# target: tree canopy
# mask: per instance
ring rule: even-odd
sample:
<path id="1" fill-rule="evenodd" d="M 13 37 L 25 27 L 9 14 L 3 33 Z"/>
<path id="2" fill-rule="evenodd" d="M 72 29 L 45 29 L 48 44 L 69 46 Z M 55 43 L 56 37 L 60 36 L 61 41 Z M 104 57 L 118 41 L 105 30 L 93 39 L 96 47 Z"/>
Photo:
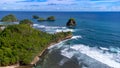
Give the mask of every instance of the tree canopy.
<path id="1" fill-rule="evenodd" d="M 10 14 L 5 16 L 1 19 L 1 22 L 17 22 L 18 20 L 14 15 Z"/>
<path id="2" fill-rule="evenodd" d="M 33 22 L 32 21 L 28 19 L 23 19 L 25 20 L 21 20 L 20 23 L 21 24 L 27 24 L 31 26 L 33 25 Z"/>
<path id="3" fill-rule="evenodd" d="M 42 52 L 43 49 L 47 47 L 50 43 L 57 42 L 61 39 L 65 39 L 65 37 L 66 37 L 72 34 L 70 33 L 72 32 L 62 32 L 54 34 L 51 34 L 38 30 L 31 27 L 26 24 L 19 24 L 17 25 L 8 25 L 5 29 L 0 32 L 0 66 L 5 66 L 14 64 L 18 63 L 22 65 L 25 65 L 30 63 L 34 58 L 34 57 L 38 55 L 38 53 Z"/>
<path id="4" fill-rule="evenodd" d="M 55 21 L 55 17 L 54 16 L 50 16 L 46 19 L 49 21 Z"/>

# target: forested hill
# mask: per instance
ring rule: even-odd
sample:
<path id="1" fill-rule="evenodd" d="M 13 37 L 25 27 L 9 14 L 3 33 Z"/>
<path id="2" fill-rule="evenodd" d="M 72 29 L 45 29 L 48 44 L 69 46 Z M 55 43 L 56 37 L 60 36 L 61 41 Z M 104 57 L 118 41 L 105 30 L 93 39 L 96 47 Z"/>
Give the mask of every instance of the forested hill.
<path id="1" fill-rule="evenodd" d="M 0 31 L 0 66 L 5 66 L 20 63 L 18 64 L 24 65 L 29 64 L 40 51 L 41 53 L 43 49 L 47 47 L 48 47 L 49 44 L 57 42 L 60 40 L 62 40 L 72 35 L 71 32 L 62 32 L 54 34 L 49 34 L 45 32 L 43 32 L 39 30 L 33 28 L 25 24 L 21 24 L 17 25 L 11 25 L 7 26 L 4 30 Z"/>

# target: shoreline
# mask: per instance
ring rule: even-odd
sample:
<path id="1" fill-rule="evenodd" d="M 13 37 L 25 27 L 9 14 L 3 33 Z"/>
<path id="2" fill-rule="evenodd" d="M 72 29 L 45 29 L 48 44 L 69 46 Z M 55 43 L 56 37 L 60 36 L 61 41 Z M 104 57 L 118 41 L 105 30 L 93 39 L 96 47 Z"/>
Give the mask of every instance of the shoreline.
<path id="1" fill-rule="evenodd" d="M 48 48 L 49 47 L 56 44 L 61 42 L 62 41 L 72 38 L 72 35 L 70 35 L 66 37 L 58 40 L 57 42 L 53 42 L 51 43 L 46 47 L 41 51 L 43 52 L 41 52 L 36 56 L 35 57 L 33 60 L 32 62 L 31 60 L 31 63 L 27 65 L 23 65 L 15 64 L 13 65 L 0 67 L 1 68 L 31 68 L 36 65 L 36 64 L 40 59 L 41 58 L 42 58 L 46 55 Z"/>
<path id="2" fill-rule="evenodd" d="M 58 43 L 60 43 L 60 42 L 65 40 L 68 39 L 72 38 L 72 35 L 71 35 L 69 36 L 68 36 L 63 39 L 61 39 L 56 42 L 51 43 L 44 49 L 43 50 L 40 54 L 39 52 L 39 55 L 34 58 L 34 59 L 30 64 L 34 65 L 35 64 L 39 61 L 41 57 L 45 55 L 48 49 L 48 47 L 49 47 Z"/>

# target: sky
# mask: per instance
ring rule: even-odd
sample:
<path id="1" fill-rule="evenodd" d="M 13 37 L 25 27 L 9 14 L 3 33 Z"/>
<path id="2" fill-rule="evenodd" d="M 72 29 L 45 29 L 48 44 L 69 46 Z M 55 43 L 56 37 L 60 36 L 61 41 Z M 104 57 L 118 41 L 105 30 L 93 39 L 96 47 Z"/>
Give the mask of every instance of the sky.
<path id="1" fill-rule="evenodd" d="M 120 11 L 120 0 L 1 0 L 0 3 L 0 11 Z"/>

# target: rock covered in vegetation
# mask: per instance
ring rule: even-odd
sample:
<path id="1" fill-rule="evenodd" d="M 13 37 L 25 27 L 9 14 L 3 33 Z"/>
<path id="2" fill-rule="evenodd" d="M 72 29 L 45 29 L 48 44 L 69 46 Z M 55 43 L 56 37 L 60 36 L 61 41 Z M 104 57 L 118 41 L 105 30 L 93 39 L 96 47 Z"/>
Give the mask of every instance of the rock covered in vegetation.
<path id="1" fill-rule="evenodd" d="M 18 20 L 14 15 L 10 14 L 5 16 L 1 19 L 1 22 L 17 22 Z"/>
<path id="2" fill-rule="evenodd" d="M 39 17 L 40 16 L 34 15 L 33 14 L 33 19 L 38 19 Z"/>
<path id="3" fill-rule="evenodd" d="M 46 21 L 44 18 L 39 18 L 38 21 L 41 22 Z"/>
<path id="4" fill-rule="evenodd" d="M 33 24 L 33 22 L 32 21 L 28 19 L 23 19 L 25 20 L 21 20 L 20 23 L 21 24 L 28 24 L 30 26 L 34 25 Z"/>
<path id="5" fill-rule="evenodd" d="M 55 17 L 53 16 L 51 16 L 47 18 L 47 21 L 55 21 Z"/>
<path id="6" fill-rule="evenodd" d="M 70 18 L 67 23 L 66 26 L 71 27 L 77 26 L 76 25 L 76 23 L 74 18 Z"/>

